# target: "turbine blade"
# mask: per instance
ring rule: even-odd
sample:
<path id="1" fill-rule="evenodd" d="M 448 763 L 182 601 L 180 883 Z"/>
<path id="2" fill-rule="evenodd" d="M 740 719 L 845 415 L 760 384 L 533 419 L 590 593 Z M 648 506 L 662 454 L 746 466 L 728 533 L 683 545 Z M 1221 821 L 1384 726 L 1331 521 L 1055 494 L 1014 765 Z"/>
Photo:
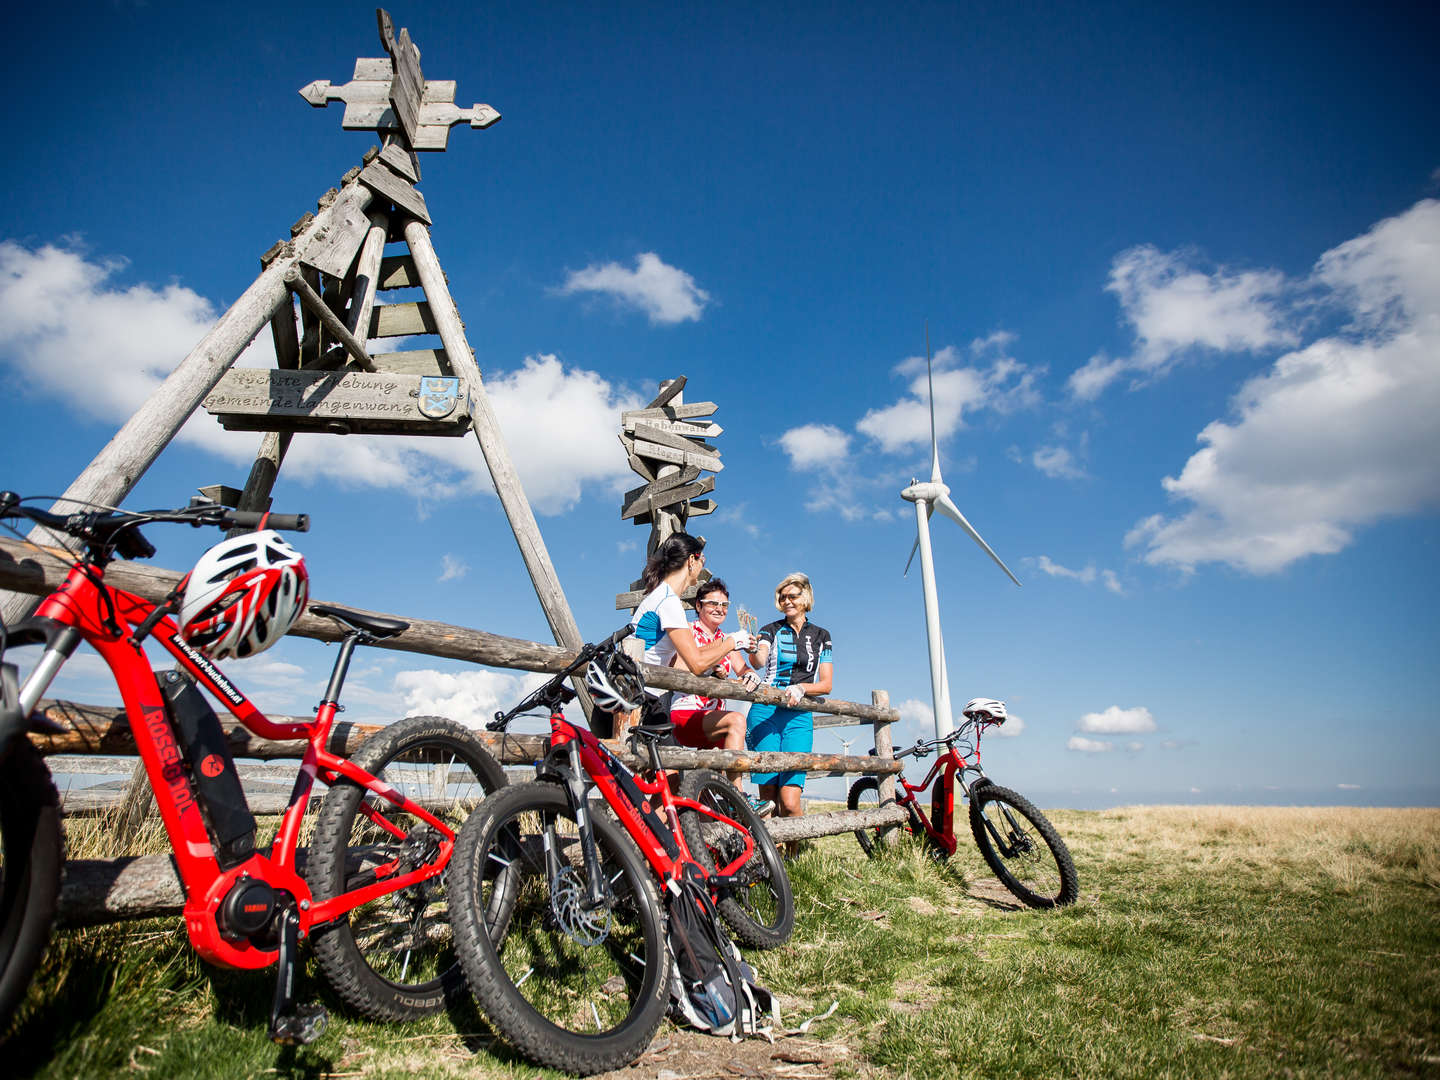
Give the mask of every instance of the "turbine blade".
<path id="1" fill-rule="evenodd" d="M 925 336 L 927 363 L 927 379 L 929 402 L 930 423 L 932 439 L 932 482 L 940 482 L 941 478 L 935 422 L 932 365 L 927 320 L 925 324 Z"/>
<path id="2" fill-rule="evenodd" d="M 994 551 L 971 525 L 948 495 L 941 495 L 935 502 L 935 506 L 940 512 L 954 521 L 983 549 L 1018 587 L 1022 584 Z"/>
<path id="3" fill-rule="evenodd" d="M 919 547 L 919 539 L 918 535 L 909 554 L 902 577 L 908 577 L 908 572 Z"/>

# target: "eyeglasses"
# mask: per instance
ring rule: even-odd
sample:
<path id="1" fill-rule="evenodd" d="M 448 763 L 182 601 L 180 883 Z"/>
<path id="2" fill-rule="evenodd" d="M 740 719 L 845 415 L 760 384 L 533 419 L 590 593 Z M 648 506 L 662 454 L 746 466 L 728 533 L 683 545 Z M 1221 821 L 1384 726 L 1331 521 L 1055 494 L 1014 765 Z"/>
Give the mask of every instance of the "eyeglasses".
<path id="1" fill-rule="evenodd" d="M 698 558 L 703 565 L 706 560 L 705 552 L 701 552 L 694 553 L 689 557 L 694 558 Z"/>
<path id="2" fill-rule="evenodd" d="M 701 606 L 707 607 L 716 610 L 723 611 L 727 610 L 730 605 L 729 601 L 713 601 L 705 600 L 700 602 Z"/>

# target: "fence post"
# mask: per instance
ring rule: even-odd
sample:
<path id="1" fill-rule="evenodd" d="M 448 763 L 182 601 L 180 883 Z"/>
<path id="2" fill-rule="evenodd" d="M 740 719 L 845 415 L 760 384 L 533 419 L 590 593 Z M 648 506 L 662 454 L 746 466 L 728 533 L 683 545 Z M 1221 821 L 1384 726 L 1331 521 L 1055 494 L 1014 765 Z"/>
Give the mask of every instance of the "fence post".
<path id="1" fill-rule="evenodd" d="M 893 744 L 890 721 L 875 720 L 874 725 L 874 751 L 877 757 L 893 757 Z M 886 774 L 878 777 L 878 788 L 879 804 L 883 806 L 894 802 L 896 793 L 896 780 L 894 774 Z M 888 692 L 882 689 L 874 689 L 872 693 L 872 705 L 878 708 L 888 709 L 890 704 Z M 898 839 L 899 829 L 886 829 L 880 833 L 881 842 L 887 844 L 893 843 Z"/>

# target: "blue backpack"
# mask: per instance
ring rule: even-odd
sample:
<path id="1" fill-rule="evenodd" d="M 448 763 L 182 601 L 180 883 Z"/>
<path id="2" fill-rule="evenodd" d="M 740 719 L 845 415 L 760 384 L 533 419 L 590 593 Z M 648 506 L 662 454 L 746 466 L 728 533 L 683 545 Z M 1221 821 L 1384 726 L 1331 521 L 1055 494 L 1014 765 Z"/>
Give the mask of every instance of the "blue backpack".
<path id="1" fill-rule="evenodd" d="M 754 972 L 725 932 L 706 888 L 693 880 L 672 881 L 667 885 L 668 933 L 667 944 L 672 960 L 670 981 L 671 1013 L 696 1029 L 737 1039 L 756 1034 L 772 1039 L 772 1029 L 779 1025 L 779 1012 L 770 991 L 756 982 Z"/>

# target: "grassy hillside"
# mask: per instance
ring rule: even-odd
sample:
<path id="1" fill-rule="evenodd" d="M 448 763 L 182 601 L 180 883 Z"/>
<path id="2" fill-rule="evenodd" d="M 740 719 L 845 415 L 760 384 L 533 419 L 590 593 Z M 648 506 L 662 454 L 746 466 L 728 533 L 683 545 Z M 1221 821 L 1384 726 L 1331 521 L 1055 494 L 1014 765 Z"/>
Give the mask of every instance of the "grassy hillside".
<path id="1" fill-rule="evenodd" d="M 731 1076 L 762 1068 L 797 1077 L 1312 1076 L 1440 1075 L 1440 810 L 1153 807 L 1051 814 L 1080 868 L 1081 901 L 1065 911 L 1042 913 L 1014 908 L 969 847 L 940 867 L 911 844 L 868 862 L 848 835 L 817 842 L 790 865 L 800 917 L 789 947 L 749 958 L 781 1000 L 787 1025 L 839 1006 L 811 1029 L 788 1065 L 767 1043 L 732 1044 L 663 1030 L 655 1051 L 623 1076 Z M 149 1074 L 163 1077 L 280 1076 L 533 1077 L 538 1070 L 495 1045 L 474 1013 L 392 1028 L 353 1020 L 312 981 L 310 991 L 332 1006 L 332 1029 L 318 1044 L 295 1052 L 274 1047 L 264 1037 L 272 977 L 210 970 L 191 957 L 177 919 L 61 934 L 7 1052 L 7 1073 L 48 1077 Z"/>

